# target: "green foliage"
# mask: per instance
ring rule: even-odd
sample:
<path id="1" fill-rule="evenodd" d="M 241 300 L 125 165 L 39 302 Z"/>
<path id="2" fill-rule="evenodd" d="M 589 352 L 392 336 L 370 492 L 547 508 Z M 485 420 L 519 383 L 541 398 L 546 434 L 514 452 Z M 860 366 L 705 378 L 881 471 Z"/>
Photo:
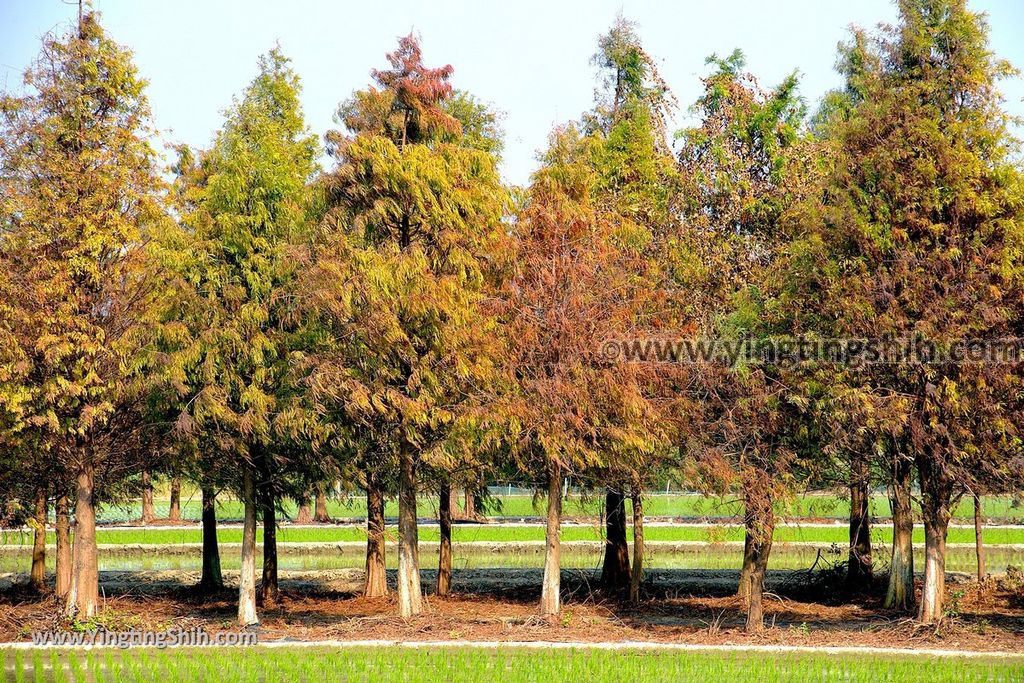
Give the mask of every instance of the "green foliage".
<path id="1" fill-rule="evenodd" d="M 804 109 L 793 74 L 772 90 L 764 91 L 746 70 L 744 55 L 738 49 L 724 59 L 713 55 L 706 60 L 713 70 L 704 80 L 704 91 L 692 108 L 700 124 L 680 132 L 679 172 L 682 178 L 682 218 L 679 230 L 667 243 L 664 255 L 670 284 L 685 295 L 678 303 L 678 318 L 691 324 L 701 336 L 754 340 L 793 333 L 792 318 L 779 309 L 782 292 L 779 277 L 791 239 L 784 224 L 794 204 L 813 193 L 812 149 L 803 130 Z M 730 369 L 714 363 L 694 373 L 692 406 L 683 433 L 690 459 L 686 472 L 702 487 L 717 493 L 741 488 L 752 532 L 770 526 L 773 502 L 792 494 L 799 455 L 806 446 L 805 416 L 795 386 L 797 378 L 785 368 L 766 363 L 740 364 Z"/>
<path id="2" fill-rule="evenodd" d="M 757 287 L 786 239 L 780 221 L 786 209 L 809 191 L 800 136 L 804 110 L 793 74 L 771 91 L 762 91 L 753 76 L 744 72 L 745 60 L 738 50 L 724 60 L 712 55 L 707 61 L 716 69 L 704 81 L 704 92 L 691 109 L 701 119 L 701 125 L 679 132 L 681 146 L 679 158 L 683 182 L 685 246 L 684 259 L 699 259 L 702 281 L 682 283 L 703 293 L 705 310 L 692 309 L 702 317 L 719 315 L 722 301 L 729 301 L 748 285 Z"/>
<path id="3" fill-rule="evenodd" d="M 666 151 L 665 142 L 668 118 L 675 105 L 675 100 L 668 87 L 659 74 L 654 60 L 644 49 L 637 33 L 635 24 L 619 15 L 610 30 L 598 38 L 598 52 L 591 58 L 591 63 L 598 68 L 601 87 L 595 94 L 595 108 L 584 116 L 584 128 L 588 133 L 597 130 L 609 131 L 619 117 L 621 108 L 628 105 L 646 110 L 659 141 L 659 150 Z"/>
<path id="4" fill-rule="evenodd" d="M 497 336 L 495 323 L 483 308 L 492 269 L 492 251 L 501 239 L 501 223 L 508 201 L 496 169 L 494 119 L 468 95 L 453 97 L 447 81 L 451 68 L 428 69 L 418 62 L 419 46 L 403 37 L 398 53 L 389 56 L 394 70 L 374 73 L 381 88 L 357 92 L 341 112 L 351 136 L 331 135 L 337 166 L 325 183 L 330 209 L 320 228 L 302 288 L 310 294 L 310 324 L 319 340 L 308 361 L 310 397 L 321 417 L 334 452 L 355 453 L 378 462 L 404 449 L 437 466 L 447 466 L 470 454 L 450 436 L 468 428 L 474 396 L 492 379 Z M 383 475 L 388 468 L 374 465 Z"/>
<path id="5" fill-rule="evenodd" d="M 308 234 L 307 214 L 311 200 L 310 181 L 315 170 L 316 142 L 306 129 L 299 104 L 299 82 L 282 53 L 275 49 L 260 59 L 258 75 L 234 103 L 212 148 L 196 158 L 187 150 L 181 153 L 176 191 L 183 233 L 169 251 L 178 272 L 177 296 L 168 298 L 163 342 L 169 347 L 161 374 L 175 395 L 180 412 L 177 422 L 178 436 L 187 442 L 204 444 L 215 453 L 250 460 L 256 450 L 272 448 L 280 459 L 291 426 L 281 422 L 296 415 L 283 409 L 292 390 L 287 376 L 293 315 L 287 289 L 295 277 L 295 262 L 289 258 L 289 249 Z"/>
<path id="6" fill-rule="evenodd" d="M 668 439 L 649 390 L 655 378 L 648 366 L 611 367 L 599 358 L 600 343 L 629 328 L 649 303 L 649 265 L 644 252 L 619 229 L 627 219 L 604 204 L 605 192 L 592 154 L 601 141 L 582 136 L 574 126 L 554 131 L 541 168 L 534 176 L 525 206 L 516 223 L 517 265 L 505 288 L 503 322 L 515 344 L 509 350 L 505 366 L 507 380 L 496 406 L 495 419 L 504 420 L 508 442 L 518 465 L 542 473 L 552 466 L 578 474 L 594 468 L 616 469 L 620 478 L 632 478 Z"/>
<path id="7" fill-rule="evenodd" d="M 141 437 L 138 418 L 139 381 L 147 360 L 143 351 L 154 308 L 153 272 L 145 243 L 165 227 L 155 155 L 149 144 L 149 110 L 142 81 L 131 61 L 129 52 L 109 39 L 92 14 L 84 16 L 80 31 L 62 38 L 47 36 L 38 62 L 25 73 L 25 94 L 0 97 L 0 247 L 0 339 L 0 450 L 21 445 L 31 448 L 25 463 L 31 471 L 57 473 L 61 468 L 125 457 Z"/>
<path id="8" fill-rule="evenodd" d="M 794 305 L 807 305 L 800 292 L 817 291 L 823 294 L 807 318 L 826 335 L 871 338 L 907 338 L 943 344 L 953 339 L 991 339 L 1017 331 L 1020 307 L 1022 203 L 1020 172 L 1012 160 L 1016 150 L 995 84 L 1009 69 L 988 52 L 984 18 L 967 10 L 964 2 L 937 0 L 930 2 L 901 2 L 899 26 L 872 38 L 858 32 L 842 52 L 841 67 L 847 79 L 842 107 L 830 101 L 819 118 L 833 160 L 818 207 L 804 213 L 806 235 L 801 241 L 799 267 L 792 270 L 803 283 L 794 293 Z M 1019 379 L 1008 366 L 904 364 L 837 372 L 827 378 L 833 403 L 820 410 L 845 432 L 872 440 L 887 440 L 918 456 L 926 496 L 941 515 L 949 515 L 949 497 L 973 485 L 1006 486 L 1019 450 L 1019 438 L 1011 425 Z"/>
<path id="9" fill-rule="evenodd" d="M 593 62 L 600 70 L 602 89 L 596 94 L 594 107 L 579 124 L 555 129 L 516 217 L 516 263 L 506 283 L 502 321 L 514 343 L 505 361 L 506 373 L 493 418 L 502 421 L 514 462 L 543 476 L 552 465 L 577 475 L 612 476 L 619 482 L 637 480 L 667 448 L 670 430 L 657 404 L 658 376 L 649 366 L 609 367 L 598 355 L 601 343 L 649 321 L 656 306 L 658 267 L 652 257 L 656 242 L 671 222 L 671 199 L 676 189 L 676 174 L 663 127 L 674 102 L 631 24 L 620 17 L 609 32 L 600 38 Z"/>
<path id="10" fill-rule="evenodd" d="M 455 90 L 452 95 L 444 104 L 444 111 L 459 122 L 461 130 L 459 134 L 445 133 L 440 136 L 440 141 L 452 143 L 481 151 L 493 157 L 496 161 L 500 159 L 504 146 L 503 131 L 500 124 L 501 116 L 468 92 L 461 90 Z"/>

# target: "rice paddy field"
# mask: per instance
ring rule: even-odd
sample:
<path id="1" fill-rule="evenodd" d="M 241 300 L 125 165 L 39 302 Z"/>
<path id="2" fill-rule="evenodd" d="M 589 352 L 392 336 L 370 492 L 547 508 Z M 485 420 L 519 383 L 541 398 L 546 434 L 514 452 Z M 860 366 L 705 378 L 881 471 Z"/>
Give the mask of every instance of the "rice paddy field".
<path id="1" fill-rule="evenodd" d="M 660 680 L 857 681 L 1024 681 L 1024 657 L 955 657 L 901 653 L 661 648 L 630 648 L 640 639 L 718 645 L 761 643 L 957 649 L 950 634 L 920 634 L 873 604 L 802 602 L 801 591 L 822 575 L 798 570 L 825 569 L 848 559 L 847 504 L 837 495 L 802 495 L 780 510 L 786 520 L 777 527 L 769 566 L 773 591 L 769 640 L 745 639 L 734 595 L 744 538 L 737 501 L 686 494 L 652 495 L 646 506 L 645 589 L 649 601 L 625 613 L 595 598 L 590 585 L 601 569 L 604 544 L 600 497 L 573 496 L 566 508 L 561 557 L 567 621 L 537 621 L 535 603 L 544 557 L 543 499 L 517 494 L 500 496 L 485 520 L 456 522 L 453 529 L 453 598 L 432 598 L 429 618 L 407 621 L 394 617 L 394 601 L 359 597 L 365 559 L 365 508 L 362 498 L 329 501 L 333 524 L 296 525 L 284 520 L 276 533 L 285 605 L 263 611 L 261 639 L 307 641 L 316 645 L 203 649 L 2 649 L 3 680 L 26 681 L 274 680 L 413 681 Z M 198 503 L 185 496 L 181 524 L 135 525 L 139 510 L 131 505 L 104 509 L 98 536 L 104 618 L 117 628 L 197 624 L 213 631 L 233 628 L 236 607 L 233 587 L 199 602 L 190 591 L 203 564 Z M 971 502 L 960 505 L 949 533 L 946 570 L 963 573 L 950 584 L 957 615 L 955 640 L 977 650 L 1023 652 L 1020 606 L 1001 581 L 1018 576 L 1007 569 L 1024 566 L 1024 526 L 1017 517 L 1020 504 L 1010 496 L 986 499 L 984 537 L 989 583 L 966 584 L 977 568 Z M 0 530 L 0 579 L 12 586 L 0 614 L 0 627 L 11 641 L 29 638 L 28 623 L 50 628 L 52 608 L 28 600 L 13 586 L 27 579 L 33 538 L 29 529 Z M 218 506 L 218 537 L 226 583 L 237 581 L 241 535 L 238 503 L 225 496 Z M 429 589 L 439 556 L 436 500 L 420 500 L 420 564 Z M 885 572 L 892 536 L 886 498 L 877 496 L 872 505 L 876 568 Z M 628 647 L 518 647 L 490 642 L 557 641 L 618 642 Z M 419 648 L 359 645 L 372 637 L 391 642 L 427 639 L 456 643 Z M 391 571 L 397 567 L 395 508 L 389 503 L 386 563 Z M 923 566 L 923 529 L 914 531 L 916 565 Z M 55 556 L 51 531 L 46 561 L 52 572 Z M 488 642 L 487 647 L 459 645 L 473 639 Z M 166 515 L 166 501 L 157 505 L 157 516 Z"/>
<path id="2" fill-rule="evenodd" d="M 737 510 L 735 501 L 689 494 L 667 495 L 651 495 L 646 511 L 655 521 L 645 527 L 646 566 L 656 569 L 734 569 L 740 565 L 744 531 L 733 515 Z M 496 496 L 498 516 L 483 523 L 458 523 L 454 525 L 455 569 L 541 568 L 544 526 L 527 520 L 543 509 L 543 501 L 527 495 Z M 101 571 L 195 571 L 201 567 L 202 529 L 188 519 L 193 503 L 184 498 L 185 521 L 180 526 L 101 526 L 98 531 Z M 849 531 L 838 515 L 849 513 L 844 500 L 830 494 L 807 494 L 788 503 L 788 521 L 775 530 L 771 565 L 773 569 L 798 570 L 845 560 Z M 354 497 L 348 501 L 330 500 L 329 511 L 337 524 L 303 526 L 284 524 L 278 531 L 280 565 L 283 570 L 312 571 L 359 568 L 364 565 L 365 528 L 359 515 L 366 513 L 362 498 Z M 604 530 L 599 516 L 600 498 L 572 496 L 566 512 L 573 520 L 562 525 L 563 567 L 577 569 L 595 568 L 600 565 Z M 1018 511 L 1018 502 L 1010 496 L 993 496 L 985 500 L 987 568 L 990 573 L 1001 573 L 1011 566 L 1024 566 L 1024 526 L 999 525 Z M 947 570 L 972 573 L 976 567 L 974 528 L 967 523 L 973 515 L 972 501 L 962 503 L 949 530 Z M 0 572 L 25 572 L 33 536 L 28 529 L 0 530 Z M 220 503 L 218 536 L 224 569 L 237 569 L 242 530 L 233 520 L 237 503 L 228 498 Z M 886 498 L 877 495 L 873 502 L 872 540 L 882 565 L 892 541 L 892 528 L 882 517 L 889 512 Z M 437 525 L 429 522 L 420 525 L 424 567 L 436 562 Z M 121 507 L 105 509 L 104 522 L 116 525 L 120 516 L 130 517 L 132 509 Z M 421 499 L 421 515 L 428 520 L 436 516 L 436 501 Z M 914 533 L 919 563 L 922 559 L 924 534 L 919 524 Z M 397 527 L 387 527 L 388 541 L 397 540 Z M 394 563 L 396 553 L 390 551 L 388 561 Z M 51 551 L 46 558 L 51 564 L 55 556 Z M 257 530 L 258 541 L 262 541 L 263 530 Z M 48 544 L 56 542 L 51 531 Z M 679 518 L 704 520 L 682 522 Z"/>
<path id="3" fill-rule="evenodd" d="M 700 519 L 732 519 L 741 514 L 743 504 L 735 498 L 710 497 L 698 494 L 668 494 L 658 493 L 645 498 L 645 515 L 649 517 L 670 517 Z M 811 493 L 777 505 L 779 514 L 790 519 L 849 519 L 849 504 L 847 494 Z M 493 489 L 496 508 L 486 511 L 489 516 L 514 518 L 535 517 L 544 514 L 544 501 L 522 493 L 505 494 Z M 984 515 L 988 520 L 1012 522 L 1024 519 L 1024 500 L 1014 496 L 985 496 L 984 501 Z M 598 496 L 574 493 L 565 500 L 564 513 L 567 517 L 599 515 L 603 500 Z M 353 496 L 347 499 L 328 499 L 328 514 L 335 519 L 362 518 L 366 516 L 365 499 L 361 496 Z M 138 501 L 129 504 L 107 507 L 100 513 L 100 521 L 114 523 L 138 519 L 142 513 Z M 187 492 L 182 496 L 182 518 L 198 522 L 202 511 L 199 493 Z M 240 503 L 223 496 L 218 500 L 218 518 L 224 520 L 239 520 L 243 517 Z M 887 495 L 874 495 L 871 504 L 872 515 L 881 518 L 892 516 Z M 428 496 L 420 496 L 418 515 L 425 518 L 437 516 L 437 500 Z M 965 497 L 954 511 L 954 519 L 966 521 L 973 519 L 973 502 Z M 157 516 L 166 516 L 169 503 L 165 500 L 156 500 Z M 397 518 L 397 503 L 392 500 L 387 502 L 385 515 Z M 287 501 L 284 506 L 287 515 L 293 518 L 297 509 L 293 501 Z M 631 506 L 627 501 L 627 511 L 631 514 Z"/>
<path id="4" fill-rule="evenodd" d="M 502 647 L 473 648 L 465 647 L 411 648 L 406 647 L 290 648 L 259 648 L 195 650 L 151 650 L 29 651 L 0 649 L 4 678 L 13 681 L 97 682 L 104 681 L 188 681 L 215 680 L 221 682 L 293 680 L 300 681 L 441 681 L 517 683 L 521 681 L 673 681 L 848 682 L 898 683 L 914 681 L 1005 682 L 1024 680 L 1024 658 L 983 658 L 814 653 L 687 650 L 606 650 L 589 648 L 557 649 Z"/>

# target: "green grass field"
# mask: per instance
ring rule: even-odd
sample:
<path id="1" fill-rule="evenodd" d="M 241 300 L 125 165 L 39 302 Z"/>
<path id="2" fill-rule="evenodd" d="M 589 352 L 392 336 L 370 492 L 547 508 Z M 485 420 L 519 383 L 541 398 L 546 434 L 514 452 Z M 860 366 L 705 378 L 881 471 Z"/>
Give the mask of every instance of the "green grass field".
<path id="1" fill-rule="evenodd" d="M 485 648 L 301 648 L 263 649 L 151 650 L 35 651 L 0 650 L 6 681 L 130 681 L 216 681 L 223 683 L 247 681 L 439 681 L 518 683 L 522 681 L 674 681 L 757 681 L 764 682 L 869 681 L 873 683 L 1011 681 L 1024 679 L 1024 659 L 911 657 L 866 654 L 842 655 L 793 653 L 569 649 Z"/>
<path id="2" fill-rule="evenodd" d="M 650 516 L 669 516 L 695 518 L 729 518 L 739 516 L 742 505 L 736 498 L 720 498 L 689 494 L 658 495 L 645 499 L 645 515 Z M 778 512 L 785 517 L 801 519 L 820 518 L 844 519 L 849 517 L 849 503 L 844 497 L 830 494 L 807 494 L 778 506 Z M 538 516 L 544 514 L 544 501 L 528 495 L 496 496 L 501 507 L 487 512 L 493 516 L 526 517 Z M 984 505 L 984 515 L 991 520 L 1011 520 L 1024 519 L 1024 503 L 1012 496 L 987 496 Z M 366 516 L 365 499 L 361 496 L 354 496 L 346 501 L 332 499 L 328 501 L 328 512 L 334 518 L 358 518 Z M 574 494 L 565 502 L 564 511 L 565 516 L 599 515 L 603 500 L 598 496 L 582 497 Z M 106 507 L 100 514 L 101 521 L 114 522 L 140 518 L 140 508 L 137 502 L 132 504 Z M 219 502 L 218 517 L 227 520 L 239 520 L 243 516 L 240 503 L 225 496 Z M 198 495 L 184 495 L 182 502 L 182 515 L 185 519 L 198 520 L 202 511 Z M 892 515 L 887 496 L 877 495 L 872 498 L 872 513 L 879 518 Z M 420 517 L 437 517 L 437 499 L 421 495 L 418 508 Z M 961 520 L 973 518 L 973 501 L 965 498 L 955 510 L 954 517 Z M 386 516 L 397 517 L 397 503 L 391 499 L 386 506 Z M 157 516 L 167 516 L 167 501 L 156 501 Z M 289 517 L 295 516 L 296 506 L 289 500 L 284 506 Z"/>
<path id="3" fill-rule="evenodd" d="M 202 543 L 202 533 L 199 527 L 189 529 L 150 527 L 146 528 L 98 529 L 97 543 L 115 545 Z M 721 524 L 703 527 L 689 526 L 647 526 L 644 538 L 649 541 L 738 542 L 744 539 L 742 526 Z M 544 540 L 544 527 L 537 525 L 525 526 L 465 525 L 456 524 L 453 529 L 453 540 L 460 542 L 485 542 L 506 543 Z M 284 527 L 278 531 L 278 541 L 289 543 L 325 543 L 366 541 L 366 533 L 362 526 Z M 815 526 L 786 526 L 775 529 L 774 539 L 779 542 L 848 543 L 848 530 L 842 526 L 829 527 Z M 985 545 L 1024 544 L 1024 528 L 989 528 L 984 531 Z M 592 525 L 564 525 L 561 538 L 566 541 L 603 541 L 603 529 L 596 523 Z M 20 531 L 0 531 L 0 544 L 29 545 L 33 542 L 31 532 Z M 954 527 L 949 529 L 948 543 L 969 544 L 974 542 L 974 528 Z M 873 542 L 884 545 L 892 544 L 892 530 L 890 524 L 878 524 L 871 529 Z M 218 538 L 221 543 L 241 543 L 242 530 L 238 526 L 218 529 Z M 419 531 L 419 540 L 428 542 L 440 540 L 437 526 L 422 526 Z M 916 527 L 914 537 L 916 543 L 924 543 L 924 528 Z M 388 537 L 397 540 L 397 527 L 389 526 Z M 52 531 L 48 536 L 48 543 L 55 543 Z M 258 540 L 262 540 L 262 530 L 258 530 Z"/>

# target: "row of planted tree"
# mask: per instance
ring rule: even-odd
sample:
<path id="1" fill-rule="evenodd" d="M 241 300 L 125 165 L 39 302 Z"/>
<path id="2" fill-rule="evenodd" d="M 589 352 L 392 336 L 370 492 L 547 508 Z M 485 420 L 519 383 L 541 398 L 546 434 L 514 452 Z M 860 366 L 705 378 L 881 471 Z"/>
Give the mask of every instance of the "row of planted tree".
<path id="1" fill-rule="evenodd" d="M 416 504 L 422 490 L 440 492 L 442 593 L 450 576 L 450 502 L 453 489 L 480 492 L 494 478 L 546 481 L 547 537 L 541 611 L 559 612 L 559 534 L 565 477 L 607 492 L 609 582 L 638 598 L 642 557 L 642 488 L 666 472 L 710 493 L 736 493 L 745 503 L 746 549 L 740 591 L 748 597 L 750 629 L 761 628 L 760 603 L 778 502 L 809 486 L 842 482 L 852 490 L 851 571 L 868 575 L 867 498 L 872 485 L 889 488 L 895 532 L 888 604 L 905 610 L 915 602 L 911 534 L 916 496 L 926 533 L 926 563 L 918 616 L 925 622 L 943 617 L 945 530 L 962 495 L 1009 490 L 1021 476 L 1020 367 L 1012 364 L 659 363 L 615 361 L 602 343 L 651 336 L 761 339 L 792 337 L 953 340 L 1016 337 L 1023 322 L 1024 189 L 1017 151 L 996 85 L 1011 69 L 988 52 L 986 23 L 960 0 L 900 0 L 898 26 L 854 33 L 838 55 L 845 82 L 809 116 L 794 75 L 767 89 L 746 72 L 742 53 L 709 58 L 703 93 L 690 109 L 691 126 L 669 135 L 675 102 L 631 24 L 621 19 L 597 42 L 595 105 L 577 121 L 555 127 L 528 187 L 506 187 L 497 171 L 502 145 L 499 115 L 450 83 L 453 67 L 427 68 L 415 36 L 403 37 L 369 87 L 354 92 L 337 110 L 340 131 L 325 136 L 330 169 L 319 169 L 320 144 L 302 119 L 299 79 L 278 49 L 261 58 L 257 76 L 226 111 L 223 126 L 207 150 L 179 147 L 170 173 L 160 167 L 142 81 L 126 52 L 86 13 L 69 35 L 47 37 L 21 92 L 0 98 L 0 493 L 9 523 L 56 511 L 57 589 L 71 617 L 90 618 L 98 605 L 97 505 L 137 496 L 151 471 L 189 479 L 203 491 L 204 583 L 217 585 L 215 495 L 228 490 L 245 505 L 238 622 L 257 623 L 256 526 L 265 524 L 262 594 L 276 599 L 274 532 L 281 501 L 292 497 L 305 505 L 324 482 L 340 482 L 367 495 L 367 595 L 384 594 L 384 500 L 398 496 L 398 605 L 404 617 L 421 612 Z M 624 501 L 631 495 L 636 548 L 630 589 Z"/>

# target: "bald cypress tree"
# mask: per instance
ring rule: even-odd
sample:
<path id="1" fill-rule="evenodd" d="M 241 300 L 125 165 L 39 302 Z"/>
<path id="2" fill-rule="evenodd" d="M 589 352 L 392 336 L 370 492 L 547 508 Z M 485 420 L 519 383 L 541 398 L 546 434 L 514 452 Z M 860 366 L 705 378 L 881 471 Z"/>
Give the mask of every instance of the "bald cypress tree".
<path id="1" fill-rule="evenodd" d="M 632 253 L 632 265 L 635 270 L 633 318 L 625 324 L 639 327 L 653 323 L 652 313 L 660 307 L 651 295 L 662 281 L 654 255 L 664 244 L 673 222 L 672 205 L 679 195 L 679 176 L 668 142 L 667 120 L 675 106 L 675 98 L 661 78 L 654 59 L 645 50 L 633 23 L 620 16 L 606 33 L 598 38 L 598 50 L 590 62 L 598 69 L 600 87 L 595 94 L 595 107 L 582 116 L 582 129 L 588 133 L 587 160 L 594 170 L 593 200 L 608 217 L 619 224 L 607 238 Z M 654 467 L 655 457 L 665 449 L 623 449 L 611 439 L 606 446 L 607 462 L 592 474 L 605 484 L 606 542 L 601 581 L 604 590 L 624 597 L 631 590 L 635 598 L 642 578 L 642 514 L 634 513 L 634 534 L 640 535 L 640 545 L 634 547 L 633 568 L 630 564 L 625 501 L 629 487 L 641 489 L 645 472 Z"/>
<path id="2" fill-rule="evenodd" d="M 804 110 L 795 73 L 770 90 L 762 88 L 747 70 L 744 55 L 738 49 L 726 58 L 708 57 L 713 72 L 703 80 L 704 91 L 693 107 L 700 124 L 683 132 L 679 159 L 684 188 L 683 219 L 671 269 L 678 286 L 688 293 L 679 310 L 706 336 L 756 341 L 790 333 L 793 318 L 779 312 L 783 292 L 779 279 L 789 245 L 789 235 L 784 226 L 791 208 L 814 190 L 803 123 Z M 748 631 L 763 630 L 762 596 L 775 523 L 775 503 L 794 489 L 794 470 L 802 436 L 794 376 L 781 364 L 770 362 L 741 363 L 729 366 L 711 362 L 693 377 L 696 390 L 686 422 L 696 480 L 716 491 L 738 490 L 744 502 L 745 549 L 737 594 L 746 602 Z"/>
<path id="3" fill-rule="evenodd" d="M 318 322 L 326 332 L 323 345 L 313 355 L 310 383 L 314 400 L 343 447 L 360 454 L 367 484 L 378 485 L 397 469 L 399 501 L 399 612 L 406 618 L 422 611 L 418 553 L 417 494 L 423 465 L 450 463 L 457 455 L 449 437 L 467 418 L 467 398 L 487 382 L 493 367 L 494 322 L 484 309 L 485 283 L 492 246 L 499 240 L 507 196 L 498 176 L 493 150 L 482 144 L 463 144 L 461 123 L 443 106 L 452 98 L 451 67 L 425 67 L 417 38 L 411 35 L 400 38 L 398 48 L 387 56 L 391 68 L 372 72 L 376 86 L 355 93 L 339 114 L 348 131 L 329 136 L 337 166 L 325 181 L 331 208 L 323 223 L 307 286 Z"/>
<path id="4" fill-rule="evenodd" d="M 0 217 L 0 269 L 5 270 L 4 341 L 13 345 L 0 364 L 0 410 L 15 418 L 10 423 L 29 430 L 34 447 L 24 455 L 44 464 L 57 481 L 73 481 L 75 523 L 71 583 L 67 593 L 66 611 L 83 620 L 96 614 L 99 597 L 95 527 L 98 480 L 110 486 L 142 452 L 140 375 L 145 326 L 153 309 L 154 289 L 143 244 L 164 221 L 155 155 L 149 144 L 149 108 L 144 94 L 145 82 L 137 73 L 128 51 L 110 39 L 91 12 L 67 36 L 46 36 L 39 59 L 25 74 L 26 93 L 0 97 Z"/>
<path id="5" fill-rule="evenodd" d="M 279 49 L 260 57 L 258 75 L 227 111 L 226 120 L 211 149 L 203 155 L 201 181 L 185 186 L 183 227 L 190 238 L 177 258 L 179 276 L 187 285 L 187 301 L 175 302 L 177 313 L 168 323 L 173 350 L 162 372 L 180 400 L 179 431 L 228 464 L 233 485 L 245 506 L 237 621 L 243 626 L 259 623 L 256 608 L 255 543 L 258 507 L 272 525 L 277 482 L 296 453 L 288 449 L 282 417 L 289 388 L 287 375 L 289 318 L 285 293 L 295 276 L 294 262 L 288 258 L 288 246 L 306 232 L 312 178 L 318 146 L 315 138 L 307 131 L 299 103 L 299 80 Z M 272 600 L 276 574 L 267 574 L 265 557 L 264 587 Z"/>
<path id="6" fill-rule="evenodd" d="M 1021 274 L 1021 179 L 996 82 L 1011 69 L 988 51 L 985 17 L 969 11 L 964 0 L 900 0 L 898 24 L 873 36 L 858 31 L 845 50 L 842 65 L 848 79 L 847 98 L 834 97 L 824 124 L 837 149 L 820 210 L 815 242 L 825 247 L 818 269 L 827 293 L 824 319 L 833 319 L 835 336 L 906 339 L 941 350 L 960 340 L 994 339 L 1013 331 Z M 925 577 L 918 617 L 929 624 L 942 618 L 945 595 L 945 547 L 948 524 L 957 500 L 982 478 L 1009 475 L 1006 465 L 1020 449 L 1012 416 L 1016 378 L 1007 366 L 978 363 L 933 363 L 922 357 L 849 374 L 845 380 L 876 407 L 876 431 L 893 442 L 892 472 L 903 498 L 909 493 L 910 463 L 917 467 L 925 532 Z M 901 550 L 900 575 L 889 596 L 894 604 L 906 604 L 909 573 Z"/>

